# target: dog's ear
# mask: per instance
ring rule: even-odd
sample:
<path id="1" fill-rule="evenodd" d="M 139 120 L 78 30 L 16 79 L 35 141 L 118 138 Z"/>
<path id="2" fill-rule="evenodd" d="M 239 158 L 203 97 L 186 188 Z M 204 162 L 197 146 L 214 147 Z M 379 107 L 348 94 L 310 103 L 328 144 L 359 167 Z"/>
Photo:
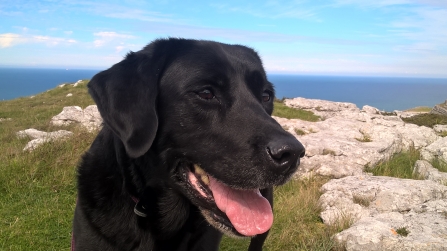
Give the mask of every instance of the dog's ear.
<path id="1" fill-rule="evenodd" d="M 158 120 L 156 103 L 158 90 L 158 83 L 166 62 L 166 51 L 162 48 L 158 51 L 158 44 L 162 44 L 166 41 L 158 41 L 151 44 L 141 51 L 134 53 L 132 52 L 127 55 L 125 59 L 106 70 L 101 72 L 94 76 L 88 85 L 90 95 L 92 96 L 105 123 L 120 139 L 124 144 L 127 154 L 133 158 L 139 157 L 148 151 L 156 135 L 158 124 Z"/>

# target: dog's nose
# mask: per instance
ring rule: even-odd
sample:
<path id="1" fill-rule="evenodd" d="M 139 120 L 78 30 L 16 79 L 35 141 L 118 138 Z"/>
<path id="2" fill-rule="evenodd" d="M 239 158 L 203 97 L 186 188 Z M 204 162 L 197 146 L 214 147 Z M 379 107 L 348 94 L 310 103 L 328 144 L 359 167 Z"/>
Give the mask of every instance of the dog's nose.
<path id="1" fill-rule="evenodd" d="M 305 153 L 305 149 L 303 145 L 297 140 L 293 138 L 289 139 L 283 140 L 275 140 L 270 142 L 267 146 L 267 150 L 271 158 L 277 167 L 281 169 L 287 170 L 297 164 L 300 158 L 304 157 Z"/>

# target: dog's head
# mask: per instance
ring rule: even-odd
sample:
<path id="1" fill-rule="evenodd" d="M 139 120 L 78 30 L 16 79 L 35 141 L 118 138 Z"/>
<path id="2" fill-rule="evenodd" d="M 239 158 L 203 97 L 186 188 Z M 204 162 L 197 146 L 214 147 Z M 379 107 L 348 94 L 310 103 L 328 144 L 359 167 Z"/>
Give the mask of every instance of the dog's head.
<path id="1" fill-rule="evenodd" d="M 223 44 L 215 42 L 177 39 L 156 40 L 140 51 L 128 54 L 124 60 L 107 70 L 96 75 L 89 84 L 89 90 L 96 103 L 105 123 L 123 143 L 128 157 L 139 158 L 149 155 L 156 159 L 158 171 L 146 170 L 144 166 L 140 167 L 142 173 L 163 173 L 162 177 L 168 177 L 168 184 L 201 210 L 208 222 L 225 233 L 241 236 L 252 236 L 265 232 L 270 228 L 273 218 L 270 203 L 260 195 L 259 189 L 284 184 L 298 168 L 300 157 L 304 156 L 304 148 L 292 135 L 284 131 L 278 123 L 270 117 L 273 110 L 274 88 L 267 78 L 260 59 L 256 52 L 244 46 Z"/>

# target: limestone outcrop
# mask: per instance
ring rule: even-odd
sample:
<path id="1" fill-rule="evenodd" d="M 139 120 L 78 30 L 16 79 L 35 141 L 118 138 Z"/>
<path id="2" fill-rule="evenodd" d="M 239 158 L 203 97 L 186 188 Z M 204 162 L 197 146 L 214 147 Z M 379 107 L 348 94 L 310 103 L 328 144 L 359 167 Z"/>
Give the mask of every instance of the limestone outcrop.
<path id="1" fill-rule="evenodd" d="M 59 126 L 64 126 L 69 125 L 74 123 L 80 125 L 84 127 L 88 130 L 91 131 L 99 129 L 102 123 L 102 119 L 96 105 L 90 105 L 83 110 L 80 106 L 72 106 L 64 107 L 61 113 L 53 117 L 50 122 L 52 125 Z"/>
<path id="2" fill-rule="evenodd" d="M 23 151 L 32 151 L 42 144 L 56 140 L 63 139 L 72 136 L 73 134 L 72 132 L 64 130 L 61 130 L 53 132 L 46 132 L 40 131 L 36 129 L 30 128 L 32 129 L 28 129 L 21 131 L 17 132 L 16 134 L 18 138 L 27 138 L 31 139 L 24 148 Z"/>
<path id="3" fill-rule="evenodd" d="M 72 124 L 78 124 L 86 129 L 91 132 L 94 131 L 99 130 L 102 125 L 102 119 L 100 115 L 96 105 L 92 105 L 87 107 L 83 110 L 80 106 L 74 106 L 64 107 L 61 113 L 55 116 L 51 119 L 50 124 L 57 126 L 66 126 Z M 65 130 L 61 130 L 54 132 L 45 132 L 30 128 L 16 133 L 19 138 L 30 138 L 31 140 L 27 144 L 23 150 L 26 151 L 31 151 L 44 143 L 59 139 L 63 139 L 69 137 L 74 133 Z"/>
<path id="4" fill-rule="evenodd" d="M 442 115 L 447 116 L 447 99 L 444 103 L 440 104 L 434 106 L 430 113 Z"/>
<path id="5" fill-rule="evenodd" d="M 296 136 L 306 148 L 306 154 L 295 177 L 301 178 L 317 174 L 334 178 L 323 186 L 320 201 L 323 210 L 320 216 L 326 224 L 352 223 L 352 226 L 334 236 L 337 241 L 345 245 L 347 251 L 386 250 L 447 250 L 447 174 L 435 169 L 428 161 L 437 158 L 442 161 L 447 161 L 447 137 L 441 137 L 445 127 L 440 125 L 433 129 L 403 122 L 401 118 L 415 115 L 397 111 L 385 115 L 375 107 L 365 106 L 360 110 L 353 104 L 300 98 L 284 100 L 288 106 L 312 111 L 321 117 L 321 121 L 309 122 L 293 119 L 275 118 L 285 129 Z M 420 149 L 422 159 L 416 162 L 413 173 L 426 180 L 413 180 L 371 176 L 366 167 L 372 168 L 379 163 L 388 159 L 394 154 L 412 148 Z"/>
<path id="6" fill-rule="evenodd" d="M 428 146 L 441 138 L 433 129 L 403 122 L 399 116 L 387 116 L 381 115 L 380 111 L 374 107 L 366 106 L 361 109 L 357 108 L 354 104 L 301 98 L 285 99 L 285 104 L 291 107 L 312 111 L 323 119 L 317 122 L 309 122 L 296 119 L 289 119 L 274 117 L 285 129 L 296 136 L 306 148 L 306 155 L 302 161 L 299 170 L 296 175 L 300 177 L 314 174 L 339 178 L 354 175 L 362 175 L 366 166 L 374 167 L 379 162 L 389 159 L 394 153 L 409 149 L 410 147 L 421 148 Z"/>
<path id="7" fill-rule="evenodd" d="M 349 228 L 335 235 L 334 238 L 345 245 L 347 250 L 365 251 L 363 250 L 447 250 L 447 239 L 447 186 L 427 180 L 413 180 L 363 175 L 361 176 L 353 176 L 331 180 L 322 187 L 323 194 L 320 199 L 323 210 L 321 217 L 326 224 L 335 224 L 340 221 L 350 221 L 354 224 Z"/>

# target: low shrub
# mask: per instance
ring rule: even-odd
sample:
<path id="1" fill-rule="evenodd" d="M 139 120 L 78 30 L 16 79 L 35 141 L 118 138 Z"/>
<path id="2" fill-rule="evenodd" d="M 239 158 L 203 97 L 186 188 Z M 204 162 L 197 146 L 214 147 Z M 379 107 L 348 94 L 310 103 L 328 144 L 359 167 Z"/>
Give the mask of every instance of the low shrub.
<path id="1" fill-rule="evenodd" d="M 421 178 L 414 174 L 413 173 L 414 166 L 416 161 L 420 159 L 420 151 L 412 148 L 412 149 L 398 153 L 394 154 L 390 159 L 379 164 L 372 168 L 368 167 L 367 166 L 367 170 L 371 172 L 376 176 L 387 176 L 400 178 L 411 179 L 419 179 Z"/>
<path id="2" fill-rule="evenodd" d="M 274 101 L 274 107 L 273 116 L 275 116 L 290 119 L 298 119 L 313 122 L 319 121 L 320 117 L 309 111 L 304 110 L 300 109 L 291 108 L 287 106 L 282 102 L 278 102 Z"/>
<path id="3" fill-rule="evenodd" d="M 428 127 L 433 128 L 433 126 L 438 124 L 441 125 L 447 125 L 447 116 L 437 114 L 425 113 L 406 118 L 402 118 L 403 121 L 409 123 L 415 124 L 420 126 L 424 126 Z"/>

